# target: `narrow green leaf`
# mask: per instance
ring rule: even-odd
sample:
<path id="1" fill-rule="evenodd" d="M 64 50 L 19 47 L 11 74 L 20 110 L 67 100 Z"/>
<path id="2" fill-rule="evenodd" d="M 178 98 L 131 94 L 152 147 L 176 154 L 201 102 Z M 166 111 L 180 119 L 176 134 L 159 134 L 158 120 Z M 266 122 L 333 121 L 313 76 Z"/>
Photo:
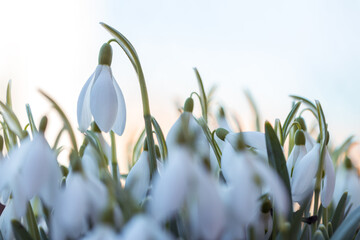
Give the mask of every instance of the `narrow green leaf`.
<path id="1" fill-rule="evenodd" d="M 104 151 L 102 147 L 101 143 L 99 139 L 95 133 L 89 130 L 88 129 L 85 133 L 85 135 L 89 140 L 90 143 L 94 146 L 98 153 L 101 160 L 102 166 L 103 167 L 107 167 L 109 163 L 109 160 Z"/>
<path id="2" fill-rule="evenodd" d="M 289 239 L 298 239 L 299 235 L 299 231 L 301 230 L 301 225 L 302 217 L 307 208 L 308 205 L 310 201 L 310 199 L 307 199 L 301 206 L 299 210 L 295 212 L 294 213 L 292 216 L 291 223 L 291 227 L 289 233 Z"/>
<path id="3" fill-rule="evenodd" d="M 141 133 L 136 142 L 133 149 L 132 153 L 131 164 L 131 168 L 134 165 L 139 158 L 141 153 L 141 149 L 143 146 L 143 145 L 145 138 L 145 128 Z"/>
<path id="4" fill-rule="evenodd" d="M 27 205 L 26 219 L 28 227 L 28 230 L 33 239 L 38 240 L 40 240 L 40 235 L 39 231 L 35 217 L 32 207 L 29 201 Z"/>
<path id="5" fill-rule="evenodd" d="M 30 128 L 31 126 L 31 131 L 33 132 L 37 132 L 37 130 L 33 117 L 31 109 L 29 104 L 26 104 L 26 109 L 29 122 Z"/>
<path id="6" fill-rule="evenodd" d="M 44 230 L 41 226 L 40 229 L 40 234 L 41 240 L 48 240 L 49 239 Z"/>
<path id="7" fill-rule="evenodd" d="M 6 96 L 6 105 L 10 108 L 8 109 L 12 109 L 12 98 L 11 94 L 12 84 L 12 80 L 9 80 L 7 87 Z"/>
<path id="8" fill-rule="evenodd" d="M 360 207 L 358 207 L 350 213 L 348 217 L 344 219 L 344 220 L 338 227 L 334 232 L 334 233 L 331 239 L 334 240 L 352 239 L 355 235 L 356 231 L 360 225 Z"/>
<path id="9" fill-rule="evenodd" d="M 53 150 L 57 148 L 58 146 L 58 144 L 63 133 L 66 129 L 64 126 L 59 132 L 56 138 L 52 148 Z"/>
<path id="10" fill-rule="evenodd" d="M 69 120 L 68 119 L 63 111 L 60 107 L 51 97 L 41 90 L 38 91 L 47 99 L 51 102 L 53 106 L 60 116 L 62 120 L 64 123 L 64 125 L 68 132 L 73 146 L 73 150 L 78 154 L 78 150 L 77 146 L 76 139 L 75 135 Z"/>
<path id="11" fill-rule="evenodd" d="M 300 107 L 301 103 L 302 102 L 297 102 L 293 107 L 289 114 L 284 122 L 283 129 L 283 136 L 281 144 L 283 146 L 285 142 L 286 138 L 289 133 L 289 128 L 291 124 L 293 119 L 295 118 L 296 114 Z"/>
<path id="12" fill-rule="evenodd" d="M 197 69 L 198 68 L 194 68 L 194 69 L 198 83 L 200 92 L 201 100 L 202 116 L 207 124 L 207 121 L 208 123 L 207 116 L 208 111 L 207 100 L 206 93 L 205 92 L 203 82 L 199 73 Z"/>
<path id="13" fill-rule="evenodd" d="M 0 105 L 2 109 L 1 113 L 3 117 L 5 122 L 11 131 L 15 133 L 19 138 L 23 138 L 24 136 L 22 128 L 18 119 L 12 110 L 2 102 L 0 100 Z"/>
<path id="14" fill-rule="evenodd" d="M 271 125 L 267 120 L 265 123 L 265 134 L 267 151 L 269 162 L 269 163 L 275 170 L 279 175 L 283 182 L 288 192 L 290 210 L 289 213 L 289 219 L 291 219 L 292 211 L 292 198 L 291 191 L 290 182 L 285 159 L 282 148 L 274 130 Z"/>
<path id="15" fill-rule="evenodd" d="M 344 215 L 346 206 L 346 202 L 348 194 L 347 192 L 344 192 L 341 198 L 340 199 L 338 204 L 336 208 L 332 217 L 331 222 L 333 230 L 334 232 L 342 222 L 344 218 Z"/>
<path id="16" fill-rule="evenodd" d="M 16 220 L 12 220 L 11 223 L 15 239 L 18 240 L 33 240 L 33 239 L 29 233 L 27 231 L 22 225 L 20 222 Z"/>
<path id="17" fill-rule="evenodd" d="M 152 122 L 157 138 L 158 142 L 160 147 L 162 160 L 165 160 L 167 157 L 167 152 L 168 154 L 166 142 L 164 135 L 160 126 L 154 117 L 151 118 Z"/>
<path id="18" fill-rule="evenodd" d="M 279 119 L 275 119 L 275 126 L 274 130 L 280 142 L 282 142 L 283 132 L 281 123 Z"/>
<path id="19" fill-rule="evenodd" d="M 317 109 L 315 105 L 309 100 L 305 98 L 298 96 L 294 95 L 290 95 L 290 97 L 296 100 L 304 102 L 305 104 L 309 106 L 309 110 L 315 115 L 313 116 L 317 116 Z"/>
<path id="20" fill-rule="evenodd" d="M 255 116 L 255 121 L 256 131 L 260 132 L 261 131 L 260 126 L 260 115 L 256 104 L 254 99 L 253 99 L 252 95 L 249 90 L 245 90 L 244 92 L 247 99 L 253 112 Z"/>

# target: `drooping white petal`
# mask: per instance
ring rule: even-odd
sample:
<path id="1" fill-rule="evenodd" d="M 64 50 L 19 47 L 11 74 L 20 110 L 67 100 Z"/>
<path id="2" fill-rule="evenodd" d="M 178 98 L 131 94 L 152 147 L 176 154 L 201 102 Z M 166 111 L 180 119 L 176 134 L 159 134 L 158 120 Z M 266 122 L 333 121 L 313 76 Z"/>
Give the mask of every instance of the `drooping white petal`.
<path id="1" fill-rule="evenodd" d="M 96 73 L 100 70 L 101 70 L 101 66 L 98 66 L 93 74 L 92 74 L 83 87 L 80 93 L 77 104 L 77 118 L 80 131 L 84 132 L 89 126 L 91 122 L 92 117 L 90 109 L 90 95 L 91 89 L 93 85 Z"/>
<path id="2" fill-rule="evenodd" d="M 112 129 L 114 132 L 120 136 L 123 134 L 125 128 L 126 120 L 126 109 L 125 100 L 121 90 L 117 83 L 115 79 L 113 77 L 113 84 L 116 92 L 118 104 L 117 114 L 115 122 Z"/>
<path id="3" fill-rule="evenodd" d="M 105 132 L 109 132 L 112 128 L 116 118 L 117 114 L 118 106 L 118 102 L 117 97 L 112 78 L 111 72 L 109 66 L 103 65 L 101 71 L 99 75 L 95 81 L 91 89 L 90 98 L 90 108 L 94 119 L 101 131 Z"/>
<path id="4" fill-rule="evenodd" d="M 139 203 L 146 197 L 146 194 L 149 186 L 150 178 L 150 169 L 148 159 L 148 151 L 143 151 L 140 156 L 140 157 L 133 167 L 131 169 L 126 179 L 125 188 L 125 189 L 130 190 L 129 191 L 134 199 Z"/>
<path id="5" fill-rule="evenodd" d="M 326 208 L 330 203 L 332 199 L 334 191 L 335 185 L 335 173 L 333 165 L 330 155 L 326 147 L 325 152 L 324 167 L 325 173 L 324 182 L 324 186 L 321 192 L 321 199 L 322 205 Z"/>
<path id="6" fill-rule="evenodd" d="M 8 239 L 14 239 L 11 222 L 11 220 L 16 219 L 16 217 L 13 202 L 11 199 L 7 204 L 5 208 L 0 216 L 0 229 L 2 236 L 5 240 Z"/>
<path id="7" fill-rule="evenodd" d="M 224 147 L 222 151 L 221 164 L 222 173 L 226 181 L 229 183 L 233 182 L 237 175 L 236 173 L 234 177 L 231 170 L 234 166 L 234 164 L 233 162 L 237 160 L 236 157 L 236 153 L 232 146 L 227 140 L 227 137 L 225 140 Z"/>
<path id="8" fill-rule="evenodd" d="M 314 138 L 312 137 L 311 136 L 306 130 L 305 133 L 304 131 L 306 142 L 305 140 L 305 145 L 307 152 L 311 151 L 311 150 L 316 144 L 316 142 Z"/>
<path id="9" fill-rule="evenodd" d="M 19 178 L 14 178 L 12 183 L 11 186 L 13 190 L 12 192 L 13 196 L 13 202 L 16 216 L 19 218 L 25 215 L 26 212 L 28 199 L 26 197 L 24 193 L 24 188 L 26 188 L 27 187 L 23 185 Z"/>
<path id="10" fill-rule="evenodd" d="M 293 201 L 299 202 L 303 200 L 307 197 L 306 195 L 312 187 L 312 184 L 317 172 L 318 168 L 319 161 L 320 155 L 320 144 L 316 144 L 311 151 L 306 154 L 299 162 L 294 169 L 293 174 L 291 190 L 292 188 L 292 195 Z"/>
<path id="11" fill-rule="evenodd" d="M 279 213 L 283 215 L 287 214 L 287 213 L 289 209 L 289 198 L 287 194 L 287 191 L 282 181 L 277 173 L 268 165 L 266 165 L 262 162 L 258 160 L 259 161 L 253 161 L 250 163 L 254 164 L 254 167 L 263 181 L 265 185 L 269 188 L 270 192 L 270 194 L 274 200 L 274 202 L 276 209 Z"/>
<path id="12" fill-rule="evenodd" d="M 161 229 L 157 222 L 152 219 L 148 216 L 144 215 L 137 215 L 131 219 L 124 227 L 122 233 L 122 238 L 120 238 L 124 240 L 143 239 L 150 239 L 165 240 L 169 240 L 174 239 L 171 235 Z"/>
<path id="13" fill-rule="evenodd" d="M 218 239 L 224 227 L 225 223 L 225 213 L 219 193 L 216 188 L 216 182 L 200 167 L 196 166 L 197 188 L 197 208 L 198 218 L 196 219 L 199 226 L 199 231 L 202 239 Z"/>
<path id="14" fill-rule="evenodd" d="M 305 145 L 295 145 L 286 163 L 287 164 L 287 168 L 290 179 L 291 182 L 292 180 L 292 173 L 294 168 L 298 161 L 299 160 L 303 158 L 306 154 L 307 153 Z"/>
<path id="15" fill-rule="evenodd" d="M 100 225 L 96 225 L 96 226 L 92 231 L 87 233 L 87 235 L 84 235 L 86 236 L 80 239 L 84 240 L 121 240 L 121 239 L 120 235 L 117 234 L 113 228 L 107 225 L 99 224 Z"/>
<path id="16" fill-rule="evenodd" d="M 159 175 L 155 176 L 152 192 L 152 199 L 150 203 L 150 212 L 154 217 L 157 220 L 162 222 L 170 218 L 184 203 L 188 188 L 189 188 L 189 178 L 191 175 L 190 155 L 187 150 L 180 148 L 175 152 L 173 154 L 169 160 L 162 173 L 161 178 Z"/>

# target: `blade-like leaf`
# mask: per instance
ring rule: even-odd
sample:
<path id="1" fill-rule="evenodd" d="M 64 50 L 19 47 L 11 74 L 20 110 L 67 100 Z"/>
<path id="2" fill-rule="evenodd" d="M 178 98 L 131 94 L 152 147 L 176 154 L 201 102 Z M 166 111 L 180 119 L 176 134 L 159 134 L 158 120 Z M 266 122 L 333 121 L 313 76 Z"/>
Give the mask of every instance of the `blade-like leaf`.
<path id="1" fill-rule="evenodd" d="M 18 119 L 12 110 L 2 102 L 0 100 L 0 105 L 2 109 L 1 113 L 4 119 L 4 120 L 11 131 L 15 133 L 19 138 L 23 138 L 24 136 L 24 134 L 22 128 Z"/>
<path id="2" fill-rule="evenodd" d="M 32 207 L 29 201 L 27 205 L 26 219 L 28 227 L 28 230 L 33 239 L 38 240 L 40 240 L 40 235 L 39 231 L 35 217 Z"/>
<path id="3" fill-rule="evenodd" d="M 334 233 L 331 239 L 334 240 L 351 239 L 355 236 L 356 231 L 360 225 L 360 207 L 358 207 L 350 213 L 348 217 L 344 219 L 344 220 L 338 227 Z"/>
<path id="4" fill-rule="evenodd" d="M 134 165 L 139 158 L 141 154 L 141 149 L 143 145 L 145 138 L 146 134 L 145 133 L 145 128 L 141 133 L 136 142 L 133 149 L 132 153 L 131 164 L 131 168 Z"/>
<path id="5" fill-rule="evenodd" d="M 31 126 L 31 131 L 33 132 L 37 132 L 37 130 L 33 117 L 31 109 L 29 104 L 26 104 L 26 109 L 29 122 L 30 128 Z"/>
<path id="6" fill-rule="evenodd" d="M 160 126 L 154 117 L 152 117 L 152 122 L 157 138 L 157 140 L 159 144 L 161 152 L 161 156 L 164 161 L 167 157 L 167 147 L 166 143 L 165 138 L 162 131 Z"/>
<path id="7" fill-rule="evenodd" d="M 255 101 L 252 96 L 249 90 L 245 90 L 244 92 L 247 99 L 255 116 L 255 121 L 256 131 L 260 132 L 261 131 L 260 126 L 260 115 L 256 104 Z"/>
<path id="8" fill-rule="evenodd" d="M 197 69 L 198 68 L 194 68 L 194 69 L 198 83 L 200 92 L 201 100 L 202 116 L 207 124 L 207 118 L 208 109 L 207 104 L 207 99 L 206 94 L 204 88 L 203 82 L 199 73 Z"/>
<path id="9" fill-rule="evenodd" d="M 335 210 L 331 220 L 332 225 L 333 229 L 334 232 L 342 222 L 344 218 L 344 215 L 346 206 L 346 202 L 348 194 L 347 192 L 344 192 Z"/>
<path id="10" fill-rule="evenodd" d="M 7 86 L 6 97 L 6 105 L 10 108 L 8 109 L 12 109 L 12 101 L 11 92 L 12 86 L 12 82 L 10 79 Z"/>
<path id="11" fill-rule="evenodd" d="M 18 240 L 31 240 L 33 239 L 29 233 L 27 231 L 22 225 L 19 221 L 15 220 L 12 220 L 11 222 L 14 235 L 15 239 Z"/>
<path id="12" fill-rule="evenodd" d="M 290 182 L 288 173 L 285 159 L 282 148 L 274 130 L 271 125 L 268 121 L 266 121 L 265 126 L 265 130 L 266 146 L 268 155 L 269 163 L 276 171 L 282 180 L 288 192 L 290 210 L 288 218 L 291 219 L 292 211 L 292 200 Z"/>
<path id="13" fill-rule="evenodd" d="M 304 102 L 305 104 L 309 106 L 309 110 L 315 115 L 313 116 L 317 116 L 317 109 L 315 105 L 309 100 L 305 98 L 298 96 L 294 95 L 290 95 L 290 97 L 296 100 Z"/>

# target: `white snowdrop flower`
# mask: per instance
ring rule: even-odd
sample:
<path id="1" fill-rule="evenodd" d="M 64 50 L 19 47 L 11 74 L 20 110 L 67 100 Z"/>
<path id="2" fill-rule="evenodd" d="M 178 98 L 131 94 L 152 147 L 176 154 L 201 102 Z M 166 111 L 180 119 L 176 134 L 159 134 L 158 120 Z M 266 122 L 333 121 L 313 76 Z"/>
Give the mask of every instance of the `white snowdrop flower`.
<path id="1" fill-rule="evenodd" d="M 90 77 L 83 87 L 79 96 L 77 107 L 77 117 L 80 131 L 86 131 L 90 124 L 93 118 L 101 131 L 105 132 L 114 131 L 117 135 L 122 135 L 125 127 L 126 117 L 126 112 L 125 101 L 121 90 L 113 76 L 110 66 L 112 59 L 112 49 L 109 44 L 105 43 L 100 50 L 99 59 L 99 64 L 94 72 Z"/>
<path id="2" fill-rule="evenodd" d="M 258 209 L 258 205 L 257 201 L 261 195 L 267 193 L 273 200 L 276 210 L 282 215 L 287 214 L 289 208 L 287 192 L 282 181 L 275 171 L 255 154 L 247 150 L 239 138 L 237 145 L 232 145 L 227 138 L 228 134 L 225 137 L 225 145 L 222 156 L 221 163 L 223 174 L 229 188 L 228 193 L 230 196 L 232 206 L 234 213 L 238 218 L 238 220 L 241 224 L 246 225 L 249 223 L 250 217 Z M 224 138 L 224 136 L 220 136 L 219 137 Z"/>
<path id="3" fill-rule="evenodd" d="M 32 140 L 28 137 L 22 141 L 20 147 L 12 150 L 4 161 L 3 166 L 6 171 L 4 171 L 0 178 L 0 190 L 9 189 L 12 193 L 16 212 L 19 217 L 24 216 L 26 211 L 28 201 L 36 195 L 38 195 L 46 206 L 52 207 L 54 203 L 60 188 L 61 172 L 57 162 L 56 156 L 50 147 L 42 133 L 35 133 Z"/>
<path id="4" fill-rule="evenodd" d="M 304 131 L 305 139 L 305 147 L 307 152 L 308 152 L 314 147 L 316 143 L 315 139 L 311 136 L 307 130 L 306 124 L 304 118 L 303 118 L 300 116 L 295 119 L 295 121 L 299 123 L 301 127 L 301 131 L 302 130 Z"/>
<path id="5" fill-rule="evenodd" d="M 306 155 L 307 151 L 305 144 L 306 144 L 306 140 L 305 135 L 303 130 L 298 130 L 295 134 L 295 144 L 286 163 L 287 164 L 287 168 L 290 180 L 290 182 L 292 181 L 292 177 L 294 168 L 299 161 Z"/>
<path id="6" fill-rule="evenodd" d="M 336 180 L 334 193 L 333 198 L 335 206 L 337 205 L 340 199 L 344 192 L 348 192 L 348 197 L 347 204 L 349 207 L 352 203 L 351 211 L 355 209 L 360 206 L 360 178 L 357 169 L 353 165 L 347 156 L 343 164 L 338 167 L 336 173 Z"/>
<path id="7" fill-rule="evenodd" d="M 174 239 L 174 237 L 161 228 L 156 221 L 150 217 L 146 215 L 141 214 L 133 217 L 124 227 L 121 236 L 121 240 L 145 239 L 170 240 Z"/>
<path id="8" fill-rule="evenodd" d="M 210 147 L 206 137 L 201 127 L 197 122 L 192 114 L 193 108 L 193 100 L 189 97 L 184 104 L 184 111 L 170 129 L 166 138 L 166 143 L 167 143 L 169 159 L 171 159 L 171 155 L 175 148 L 177 148 L 179 144 L 179 136 L 182 136 L 179 133 L 186 131 L 195 139 L 193 147 L 200 158 L 198 159 L 202 159 L 204 158 L 209 159 Z M 185 126 L 189 129 L 184 129 Z"/>
<path id="9" fill-rule="evenodd" d="M 144 150 L 141 154 L 138 160 L 135 164 L 131 169 L 126 179 L 125 185 L 125 189 L 127 189 L 131 194 L 135 201 L 140 204 L 145 198 L 150 184 L 150 176 L 149 155 L 147 150 L 147 146 L 146 141 L 144 145 Z"/>
<path id="10" fill-rule="evenodd" d="M 8 202 L 6 205 L 4 210 L 0 216 L 0 229 L 2 236 L 5 240 L 12 239 L 14 239 L 11 222 L 11 220 L 16 219 L 17 219 L 15 212 L 13 201 L 10 198 Z"/>
<path id="11" fill-rule="evenodd" d="M 108 200 L 107 190 L 104 184 L 97 179 L 93 177 L 84 176 L 81 172 L 70 172 L 66 181 L 66 187 L 61 192 L 54 208 L 54 213 L 51 224 L 52 228 L 52 238 L 55 239 L 78 238 L 87 231 L 89 220 L 94 224 L 99 219 L 102 212 L 105 208 Z"/>
<path id="12" fill-rule="evenodd" d="M 320 143 L 317 143 L 312 149 L 312 150 L 305 155 L 294 168 L 293 173 L 291 185 L 293 201 L 301 203 L 313 192 L 314 186 L 316 176 L 318 169 L 320 158 Z M 324 175 L 323 182 L 321 192 L 321 201 L 323 206 L 326 207 L 330 204 L 333 195 L 335 184 L 335 173 L 332 161 L 329 153 L 326 146 L 325 148 L 324 169 Z"/>
<path id="13" fill-rule="evenodd" d="M 120 235 L 116 232 L 115 232 L 113 227 L 103 224 L 97 224 L 92 231 L 88 232 L 83 238 L 80 239 L 84 240 L 120 240 L 122 239 Z"/>

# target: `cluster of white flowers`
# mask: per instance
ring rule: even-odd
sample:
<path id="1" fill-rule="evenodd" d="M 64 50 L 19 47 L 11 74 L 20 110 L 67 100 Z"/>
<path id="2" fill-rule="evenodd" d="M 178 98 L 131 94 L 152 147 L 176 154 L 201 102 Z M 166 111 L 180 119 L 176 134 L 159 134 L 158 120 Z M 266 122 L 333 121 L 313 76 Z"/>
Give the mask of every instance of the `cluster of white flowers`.
<path id="1" fill-rule="evenodd" d="M 208 125 L 206 116 L 197 117 L 193 115 L 194 101 L 191 97 L 186 100 L 181 114 L 165 138 L 155 119 L 150 123 L 155 127 L 156 143 L 147 133 L 138 139 L 140 143 L 145 139 L 143 148 L 135 148 L 139 157 L 127 174 L 120 174 L 117 164 L 114 132 L 121 136 L 125 127 L 126 114 L 124 97 L 111 71 L 112 50 L 108 42 L 101 49 L 97 68 L 86 83 L 80 93 L 77 112 L 79 129 L 84 133 L 84 141 L 79 149 L 72 137 L 73 146 L 69 157 L 69 166 L 61 166 L 56 159 L 59 152 L 56 142 L 52 148 L 45 137 L 47 122 L 46 116 L 41 122 L 38 131 L 28 110 L 30 130 L 22 129 L 9 103 L 1 105 L 3 136 L 0 136 L 0 239 L 52 239 L 56 240 L 75 239 L 224 239 L 296 239 L 304 236 L 328 238 L 332 236 L 337 239 L 347 236 L 355 237 L 360 211 L 360 179 L 357 171 L 346 154 L 348 147 L 343 147 L 335 152 L 328 146 L 329 136 L 321 107 L 309 104 L 319 124 L 319 140 L 315 140 L 307 130 L 304 119 L 297 112 L 296 104 L 282 127 L 278 120 L 274 130 L 269 123 L 265 124 L 265 133 L 256 131 L 242 132 L 232 130 L 222 107 L 214 125 Z M 106 25 L 112 32 L 131 60 L 140 78 L 142 74 L 131 45 L 122 35 Z M 62 117 L 66 129 L 73 137 L 72 129 L 66 117 L 56 103 L 48 97 Z M 205 94 L 199 97 L 203 113 L 210 115 Z M 110 132 L 112 140 L 111 146 L 105 141 L 103 134 Z M 125 183 L 124 187 L 119 179 L 124 177 Z M 286 138 L 289 147 L 284 151 Z M 345 159 L 343 163 L 337 159 Z"/>

